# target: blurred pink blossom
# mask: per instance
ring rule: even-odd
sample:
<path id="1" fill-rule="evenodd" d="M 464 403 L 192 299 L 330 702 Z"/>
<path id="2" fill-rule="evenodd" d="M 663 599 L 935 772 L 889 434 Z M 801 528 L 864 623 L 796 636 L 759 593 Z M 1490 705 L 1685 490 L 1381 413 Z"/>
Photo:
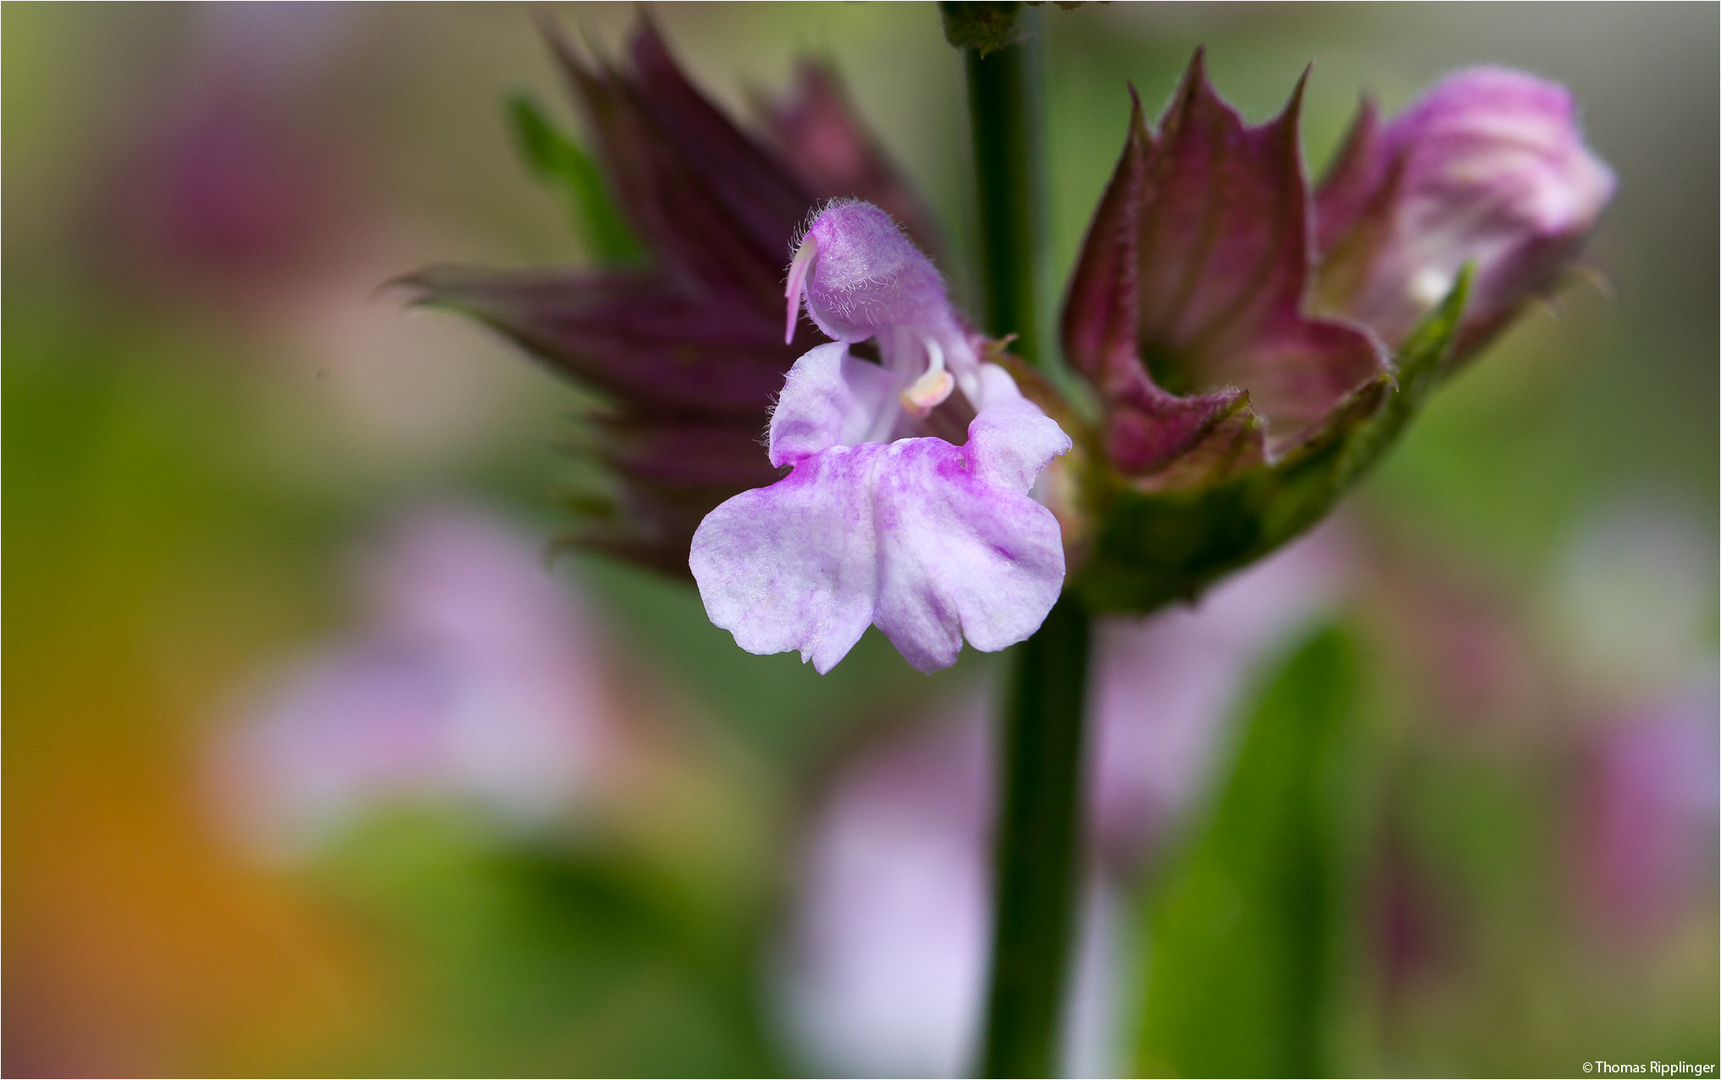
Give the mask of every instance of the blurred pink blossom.
<path id="1" fill-rule="evenodd" d="M 348 225 L 358 179 L 341 127 L 341 113 L 311 98 L 328 69 L 350 52 L 361 30 L 358 9 L 333 3 L 206 5 L 193 10 L 193 47 L 179 68 L 175 91 L 164 100 L 145 101 L 129 126 L 134 134 L 106 170 L 112 179 L 102 193 L 95 250 L 103 268 L 133 287 L 214 295 L 228 308 L 303 271 Z"/>
<path id="2" fill-rule="evenodd" d="M 833 786 L 815 824 L 803 869 L 801 904 L 778 996 L 793 1042 L 811 1064 L 834 1075 L 954 1075 L 963 1071 L 981 994 L 989 931 L 986 903 L 988 810 L 992 795 L 985 704 L 975 699 L 957 716 L 890 741 L 850 765 Z"/>
<path id="3" fill-rule="evenodd" d="M 271 847 L 302 851 L 379 802 L 420 799 L 471 801 L 521 824 L 544 820 L 576 806 L 587 796 L 612 745 L 611 708 L 591 640 L 571 593 L 547 571 L 537 544 L 490 518 L 466 511 L 438 509 L 412 513 L 365 559 L 360 579 L 369 614 L 363 630 L 298 662 L 254 699 L 216 748 L 217 781 L 225 809 L 253 839 Z"/>
<path id="4" fill-rule="evenodd" d="M 1346 559 L 1345 543 L 1338 527 L 1330 526 L 1211 590 L 1197 606 L 1173 608 L 1147 619 L 1110 619 L 1098 623 L 1091 693 L 1094 721 L 1089 770 L 1090 818 L 1101 855 L 1121 867 L 1140 855 L 1162 820 L 1188 804 L 1210 781 L 1223 725 L 1248 687 L 1246 678 L 1268 651 L 1332 604 Z"/>
<path id="5" fill-rule="evenodd" d="M 1721 768 L 1718 764 L 1718 686 L 1713 675 L 1702 683 L 1622 718 L 1618 724 L 1598 734 L 1592 743 L 1589 776 L 1581 789 L 1580 864 L 1585 896 L 1593 914 L 1617 930 L 1643 926 L 1665 917 L 1706 883 L 1712 891 L 1716 869 L 1717 818 L 1721 811 Z"/>

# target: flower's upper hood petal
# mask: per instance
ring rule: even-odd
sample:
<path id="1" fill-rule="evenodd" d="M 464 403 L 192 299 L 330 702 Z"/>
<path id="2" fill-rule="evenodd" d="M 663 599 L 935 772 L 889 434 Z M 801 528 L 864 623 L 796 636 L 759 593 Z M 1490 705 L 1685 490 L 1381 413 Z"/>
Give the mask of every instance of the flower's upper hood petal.
<path id="1" fill-rule="evenodd" d="M 807 312 L 820 329 L 836 340 L 856 342 L 897 331 L 933 338 L 953 346 L 966 338 L 947 296 L 941 275 L 905 232 L 883 209 L 861 200 L 844 200 L 826 206 L 810 224 L 796 257 L 797 264 L 810 259 L 802 282 Z"/>

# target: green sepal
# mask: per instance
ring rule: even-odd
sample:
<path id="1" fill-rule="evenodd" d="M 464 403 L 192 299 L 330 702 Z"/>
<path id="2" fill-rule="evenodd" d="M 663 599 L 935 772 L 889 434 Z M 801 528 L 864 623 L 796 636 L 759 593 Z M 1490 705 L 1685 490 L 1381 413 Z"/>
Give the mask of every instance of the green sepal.
<path id="1" fill-rule="evenodd" d="M 1097 526 L 1090 549 L 1071 583 L 1092 611 L 1146 613 L 1177 599 L 1192 600 L 1219 577 L 1257 561 L 1314 525 L 1384 454 L 1446 371 L 1473 274 L 1467 265 L 1448 295 L 1401 346 L 1394 368 L 1358 388 L 1336 406 L 1321 428 L 1275 461 L 1243 470 L 1211 485 L 1185 490 L 1142 491 L 1096 468 L 1086 484 L 1088 510 Z"/>
<path id="2" fill-rule="evenodd" d="M 645 250 L 621 215 L 595 162 L 571 139 L 558 130 L 530 97 L 518 93 L 507 100 L 508 119 L 521 157 L 539 179 L 560 191 L 567 202 L 572 222 L 591 256 L 600 263 L 612 264 L 639 261 Z"/>

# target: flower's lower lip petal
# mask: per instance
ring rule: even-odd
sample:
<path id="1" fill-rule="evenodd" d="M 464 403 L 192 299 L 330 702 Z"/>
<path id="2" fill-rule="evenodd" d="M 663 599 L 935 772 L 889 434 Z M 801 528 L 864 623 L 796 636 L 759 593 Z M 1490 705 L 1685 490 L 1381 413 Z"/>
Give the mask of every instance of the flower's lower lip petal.
<path id="1" fill-rule="evenodd" d="M 928 673 L 954 664 L 964 638 L 981 651 L 995 651 L 1027 638 L 1041 624 L 1062 589 L 1065 567 L 1060 528 L 1052 513 L 1020 490 L 991 479 L 994 472 L 1015 483 L 1024 463 L 1007 461 L 987 467 L 988 444 L 980 437 L 960 448 L 935 437 L 828 449 L 801 459 L 790 476 L 769 488 L 736 496 L 711 512 L 693 538 L 690 565 L 712 622 L 731 631 L 740 647 L 758 654 L 797 650 L 824 673 L 847 653 L 869 624 L 876 623 L 909 662 Z M 1027 428 L 1027 435 L 1059 452 L 1069 443 L 1053 422 L 1025 403 L 1015 426 L 1036 420 L 1051 429 Z M 974 426 L 983 432 L 982 419 L 1000 420 L 991 409 Z"/>
<path id="2" fill-rule="evenodd" d="M 938 439 L 914 439 L 879 448 L 893 459 L 878 470 L 874 496 L 879 538 L 879 594 L 876 623 L 909 662 L 925 672 L 954 664 L 964 636 L 981 651 L 996 651 L 1031 636 L 1056 601 L 1065 573 L 1059 525 L 1050 511 L 1023 494 L 984 481 L 973 448 L 952 446 Z"/>
<path id="3" fill-rule="evenodd" d="M 833 342 L 809 350 L 790 370 L 772 417 L 770 428 L 770 459 L 773 466 L 792 465 L 806 457 L 832 447 L 854 445 L 860 441 L 882 409 L 897 407 L 891 400 L 892 375 L 878 365 L 849 356 L 846 343 Z"/>
<path id="4" fill-rule="evenodd" d="M 854 646 L 873 619 L 877 588 L 877 543 L 867 479 L 868 456 L 835 451 L 809 457 L 789 476 L 768 488 L 746 492 L 725 502 L 703 520 L 692 541 L 689 563 L 712 623 L 731 632 L 742 649 L 760 655 L 796 650 L 824 674 Z"/>
<path id="5" fill-rule="evenodd" d="M 981 364 L 977 373 L 981 409 L 969 426 L 969 447 L 977 464 L 979 479 L 1014 493 L 1025 493 L 1052 459 L 1071 450 L 1072 440 L 1057 424 L 1023 396 L 1007 372 L 995 364 Z"/>

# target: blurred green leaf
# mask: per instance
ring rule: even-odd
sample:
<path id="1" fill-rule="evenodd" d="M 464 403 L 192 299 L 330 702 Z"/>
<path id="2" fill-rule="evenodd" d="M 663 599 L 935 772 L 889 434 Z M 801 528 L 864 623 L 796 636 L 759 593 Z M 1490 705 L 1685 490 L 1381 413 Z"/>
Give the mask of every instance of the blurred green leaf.
<path id="1" fill-rule="evenodd" d="M 370 924 L 407 976 L 405 1008 L 391 1036 L 335 1068 L 342 1072 L 435 1075 L 759 1076 L 781 1073 L 759 1015 L 754 963 L 759 919 L 725 910 L 697 884 L 623 846 L 591 836 L 578 846 L 548 837 L 505 836 L 460 813 L 409 809 L 377 815 L 352 832 L 320 867 L 319 877 L 335 898 Z"/>
<path id="2" fill-rule="evenodd" d="M 1248 714 L 1234 771 L 1204 831 L 1172 867 L 1150 904 L 1150 964 L 1138 1064 L 1144 1075 L 1315 1076 L 1322 1070 L 1321 1023 L 1333 938 L 1332 930 L 1340 849 L 1331 796 L 1335 757 L 1354 703 L 1358 674 L 1353 644 L 1342 631 L 1326 627 L 1307 639 L 1275 674 Z"/>
<path id="3" fill-rule="evenodd" d="M 621 215 L 596 164 L 573 140 L 557 130 L 534 100 L 523 94 L 510 97 L 506 108 L 520 154 L 538 178 L 561 191 L 568 204 L 573 223 L 591 255 L 601 263 L 622 263 L 640 260 L 645 251 Z"/>

